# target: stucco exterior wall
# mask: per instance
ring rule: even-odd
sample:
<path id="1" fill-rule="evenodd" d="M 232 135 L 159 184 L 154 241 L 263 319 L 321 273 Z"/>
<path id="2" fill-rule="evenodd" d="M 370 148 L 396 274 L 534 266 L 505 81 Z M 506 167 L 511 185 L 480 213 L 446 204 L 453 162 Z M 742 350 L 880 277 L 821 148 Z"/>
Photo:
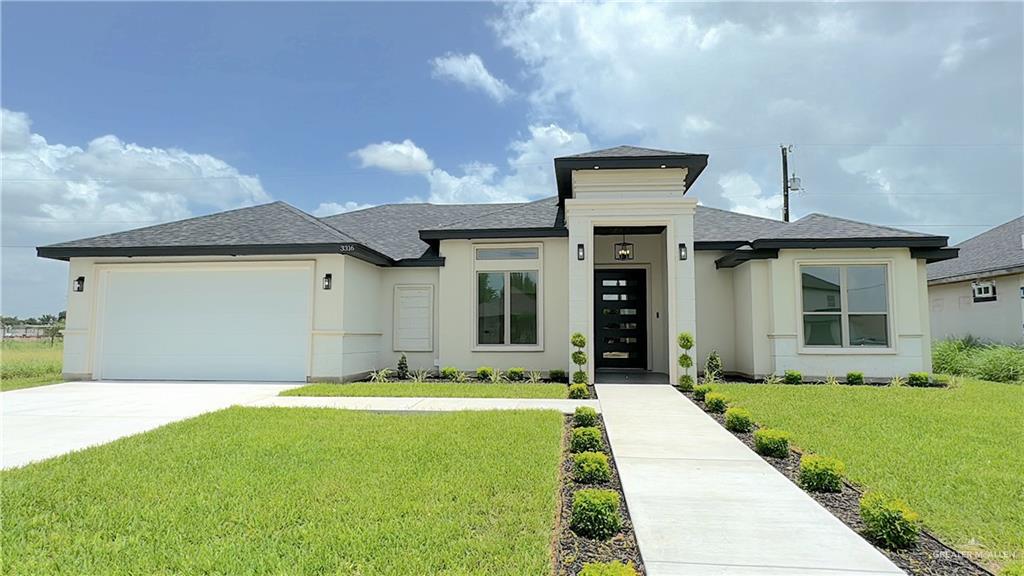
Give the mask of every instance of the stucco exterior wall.
<path id="1" fill-rule="evenodd" d="M 344 257 L 343 288 L 344 294 L 342 320 L 342 349 L 343 353 L 342 370 L 342 379 L 347 380 L 359 378 L 378 367 L 378 356 L 383 344 L 382 339 L 383 331 L 380 310 L 380 300 L 387 298 L 381 291 L 381 268 L 352 257 Z"/>
<path id="2" fill-rule="evenodd" d="M 1019 291 L 1024 284 L 1024 273 L 984 279 L 994 281 L 996 285 L 996 301 L 974 303 L 971 281 L 940 284 L 933 284 L 927 288 L 931 323 L 931 337 L 936 340 L 969 335 L 1003 343 L 1020 343 L 1024 338 L 1024 299 Z"/>
<path id="3" fill-rule="evenodd" d="M 505 370 L 512 367 L 522 367 L 528 370 L 548 371 L 553 368 L 567 369 L 569 365 L 568 323 L 567 306 L 569 291 L 566 264 L 568 257 L 568 244 L 565 238 L 507 241 L 443 240 L 440 244 L 440 251 L 445 260 L 445 266 L 438 271 L 438 299 L 439 337 L 437 341 L 440 366 L 453 366 L 462 370 L 474 370 L 482 365 Z M 474 246 L 495 245 L 538 244 L 542 246 L 541 290 L 542 300 L 539 304 L 543 332 L 539 349 L 526 351 L 510 347 L 508 351 L 491 350 L 483 351 L 475 350 L 476 328 L 475 308 L 477 283 L 475 273 Z"/>
<path id="4" fill-rule="evenodd" d="M 695 361 L 698 369 L 701 373 L 708 356 L 713 351 L 717 351 L 723 362 L 723 370 L 730 371 L 737 362 L 736 351 L 736 308 L 733 279 L 734 268 L 716 269 L 714 261 L 727 253 L 714 251 L 700 251 L 694 253 L 696 282 L 696 351 Z"/>
<path id="5" fill-rule="evenodd" d="M 379 368 L 396 366 L 402 351 L 395 348 L 394 331 L 394 309 L 395 287 L 403 285 L 433 286 L 433 350 L 428 352 L 406 352 L 410 370 L 429 370 L 434 368 L 439 361 L 440 324 L 439 319 L 439 268 L 425 267 L 423 268 L 381 268 L 379 312 L 382 332 L 378 365 Z"/>

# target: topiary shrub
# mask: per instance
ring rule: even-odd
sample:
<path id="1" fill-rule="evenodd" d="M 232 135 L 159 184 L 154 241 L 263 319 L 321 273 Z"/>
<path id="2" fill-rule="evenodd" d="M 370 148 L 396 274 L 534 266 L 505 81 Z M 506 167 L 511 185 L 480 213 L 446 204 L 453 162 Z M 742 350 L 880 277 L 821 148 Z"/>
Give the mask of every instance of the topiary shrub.
<path id="1" fill-rule="evenodd" d="M 506 373 L 506 377 L 509 381 L 514 382 L 520 382 L 526 380 L 526 372 L 524 368 L 520 367 L 514 367 L 509 369 Z"/>
<path id="2" fill-rule="evenodd" d="M 687 374 L 683 374 L 678 377 L 678 383 L 677 385 L 678 389 L 684 392 L 690 392 L 694 390 L 694 385 L 693 378 Z"/>
<path id="3" fill-rule="evenodd" d="M 590 396 L 588 386 L 584 383 L 574 383 L 569 386 L 568 393 L 568 399 L 588 399 Z"/>
<path id="4" fill-rule="evenodd" d="M 494 369 L 490 367 L 484 366 L 480 366 L 476 371 L 476 376 L 478 380 L 486 381 L 492 379 L 494 375 Z"/>
<path id="5" fill-rule="evenodd" d="M 572 453 L 593 452 L 604 452 L 604 442 L 600 430 L 595 427 L 580 427 L 572 430 L 570 442 L 570 450 Z"/>
<path id="6" fill-rule="evenodd" d="M 631 564 L 624 564 L 618 561 L 611 562 L 591 563 L 584 564 L 583 569 L 579 572 L 578 576 L 637 576 L 637 572 Z"/>
<path id="7" fill-rule="evenodd" d="M 584 384 L 588 383 L 588 376 L 586 372 L 581 370 L 578 370 L 573 373 L 572 380 L 574 384 Z"/>
<path id="8" fill-rule="evenodd" d="M 790 434 L 782 430 L 767 428 L 760 428 L 754 432 L 754 437 L 755 451 L 762 456 L 768 456 L 778 458 L 786 458 L 789 454 L 789 444 Z"/>
<path id="9" fill-rule="evenodd" d="M 728 403 L 726 396 L 724 394 L 711 392 L 712 393 L 706 393 L 704 397 L 705 408 L 709 411 L 715 413 L 721 413 L 726 410 Z"/>
<path id="10" fill-rule="evenodd" d="M 864 384 L 864 376 L 862 372 L 857 371 L 847 372 L 846 379 L 846 384 L 851 385 L 860 385 Z"/>
<path id="11" fill-rule="evenodd" d="M 555 382 L 567 382 L 567 371 L 560 369 L 553 369 L 548 371 L 548 380 Z"/>
<path id="12" fill-rule="evenodd" d="M 586 345 L 586 338 L 582 333 L 576 332 L 571 335 L 570 340 L 571 345 L 577 348 L 584 348 Z"/>
<path id="13" fill-rule="evenodd" d="M 460 371 L 456 368 L 452 366 L 445 366 L 440 371 L 440 377 L 445 380 L 452 381 L 456 381 L 459 377 Z"/>
<path id="14" fill-rule="evenodd" d="M 845 465 L 838 459 L 831 457 L 819 455 L 804 455 L 801 459 L 799 473 L 799 483 L 806 490 L 816 492 L 839 492 L 842 488 L 842 477 L 845 472 Z"/>
<path id="15" fill-rule="evenodd" d="M 611 477 L 611 470 L 608 458 L 604 453 L 596 452 L 583 452 L 573 455 L 573 477 L 576 482 L 584 484 L 598 484 L 608 482 Z"/>
<path id="16" fill-rule="evenodd" d="M 588 378 L 587 373 L 584 369 L 588 359 L 584 349 L 586 345 L 586 337 L 577 331 L 570 336 L 570 343 L 577 349 L 571 353 L 571 361 L 577 366 L 577 370 L 573 373 L 573 382 L 578 384 L 587 382 Z"/>
<path id="17" fill-rule="evenodd" d="M 576 492 L 573 496 L 570 523 L 570 528 L 577 534 L 584 537 L 602 540 L 607 540 L 620 531 L 622 523 L 620 511 L 620 497 L 618 493 L 612 490 L 594 489 L 584 489 Z"/>
<path id="18" fill-rule="evenodd" d="M 930 374 L 923 372 L 914 372 L 909 374 L 907 381 L 908 385 L 918 387 L 926 387 L 931 386 L 931 379 Z"/>
<path id="19" fill-rule="evenodd" d="M 688 332 L 680 332 L 677 337 L 677 344 L 683 350 L 677 360 L 679 367 L 683 368 L 683 375 L 689 379 L 689 370 L 693 365 L 693 360 L 689 353 L 694 346 L 695 342 L 692 334 Z M 692 379 L 689 380 L 692 386 Z"/>
<path id="20" fill-rule="evenodd" d="M 784 383 L 789 384 L 801 384 L 803 381 L 802 372 L 795 370 L 786 370 L 783 377 Z"/>
<path id="21" fill-rule="evenodd" d="M 571 357 L 572 362 L 578 366 L 586 364 L 587 360 L 587 356 L 585 352 L 581 350 L 576 351 L 572 352 Z"/>
<path id="22" fill-rule="evenodd" d="M 598 419 L 598 413 L 594 408 L 587 406 L 581 406 L 576 408 L 573 417 L 573 427 L 591 427 L 596 426 Z"/>
<path id="23" fill-rule="evenodd" d="M 725 410 L 725 427 L 729 430 L 735 432 L 750 432 L 753 428 L 753 423 L 752 414 L 746 409 L 739 407 L 731 407 Z"/>
<path id="24" fill-rule="evenodd" d="M 706 395 L 712 391 L 712 387 L 705 385 L 698 385 L 693 388 L 693 394 L 694 398 L 700 401 L 705 401 Z"/>
<path id="25" fill-rule="evenodd" d="M 860 510 L 862 519 L 865 524 L 865 533 L 869 539 L 887 549 L 896 550 L 908 548 L 916 543 L 920 532 L 920 523 L 918 515 L 909 508 L 903 501 L 878 492 L 868 492 L 860 499 Z"/>
<path id="26" fill-rule="evenodd" d="M 712 350 L 705 362 L 705 368 L 704 372 L 706 377 L 716 378 L 722 374 L 722 362 L 717 350 Z"/>
<path id="27" fill-rule="evenodd" d="M 407 357 L 405 353 L 402 353 L 396 367 L 396 377 L 401 380 L 406 380 L 410 378 L 410 374 Z"/>

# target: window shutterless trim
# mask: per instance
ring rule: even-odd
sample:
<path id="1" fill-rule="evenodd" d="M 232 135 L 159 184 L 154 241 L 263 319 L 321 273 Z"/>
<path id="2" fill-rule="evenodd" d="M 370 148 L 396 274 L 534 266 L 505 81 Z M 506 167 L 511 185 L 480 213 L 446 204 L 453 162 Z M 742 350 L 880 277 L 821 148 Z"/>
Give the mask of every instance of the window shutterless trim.
<path id="1" fill-rule="evenodd" d="M 893 276 L 894 268 L 892 260 L 795 260 L 797 327 L 797 354 L 898 354 L 894 320 Z M 886 287 L 886 312 L 850 312 L 848 302 L 847 285 L 847 267 L 881 266 L 885 269 Z M 805 312 L 803 304 L 803 275 L 801 270 L 806 267 L 838 268 L 840 273 L 840 310 L 827 312 Z M 849 316 L 885 316 L 887 344 L 883 346 L 857 345 L 850 345 Z M 804 315 L 831 316 L 840 316 L 841 345 L 809 345 L 805 343 Z"/>

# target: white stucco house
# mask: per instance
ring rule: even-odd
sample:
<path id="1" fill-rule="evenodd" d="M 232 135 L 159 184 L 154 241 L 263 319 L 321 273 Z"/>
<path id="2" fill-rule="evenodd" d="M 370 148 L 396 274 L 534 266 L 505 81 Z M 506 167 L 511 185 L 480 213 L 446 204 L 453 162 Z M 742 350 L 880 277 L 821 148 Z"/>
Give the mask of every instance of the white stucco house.
<path id="1" fill-rule="evenodd" d="M 937 262 L 928 266 L 930 308 L 932 337 L 936 339 L 972 336 L 999 343 L 1011 344 L 1024 342 L 1024 215 L 956 245 L 960 256 L 954 260 Z"/>
<path id="2" fill-rule="evenodd" d="M 280 202 L 38 248 L 38 256 L 69 261 L 69 290 L 64 368 L 67 379 L 249 380 L 348 380 L 394 364 L 403 351 L 413 368 L 452 366 L 468 371 L 482 365 L 546 370 L 569 367 L 569 334 L 578 331 L 587 335 L 591 379 L 613 369 L 658 375 L 666 382 L 677 377 L 675 334 L 694 332 L 698 364 L 717 349 L 727 372 L 756 378 L 794 368 L 810 379 L 857 369 L 874 378 L 930 370 L 929 323 L 926 263 L 956 257 L 944 238 L 812 214 L 790 224 L 701 206 L 688 191 L 707 164 L 707 156 L 622 146 L 553 160 L 557 186 L 554 196 L 530 203 L 474 205 L 391 204 L 319 219 Z"/>

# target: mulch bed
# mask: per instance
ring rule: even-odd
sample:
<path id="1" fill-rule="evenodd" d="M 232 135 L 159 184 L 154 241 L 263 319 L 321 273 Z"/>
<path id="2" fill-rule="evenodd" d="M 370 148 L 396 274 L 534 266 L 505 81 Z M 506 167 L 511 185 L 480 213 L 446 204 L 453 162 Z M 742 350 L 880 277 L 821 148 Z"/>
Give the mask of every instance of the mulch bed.
<path id="1" fill-rule="evenodd" d="M 944 544 L 929 532 L 922 530 L 918 543 L 908 550 L 892 551 L 876 546 L 875 547 L 903 570 L 913 576 L 993 576 L 993 574 L 957 551 Z M 844 480 L 843 490 L 838 493 L 828 493 L 806 492 L 840 520 L 867 540 L 864 534 L 864 526 L 859 513 L 859 501 L 863 491 L 858 487 Z M 786 458 L 761 457 L 798 486 L 799 465 L 801 453 L 792 449 Z M 708 412 L 703 403 L 688 393 L 682 393 L 724 427 L 724 414 Z M 753 450 L 754 446 L 753 433 L 730 432 Z"/>
<path id="2" fill-rule="evenodd" d="M 608 483 L 600 484 L 577 484 L 572 477 L 573 459 L 568 447 L 572 428 L 572 416 L 567 416 L 563 442 L 561 505 L 556 529 L 554 562 L 556 576 L 576 576 L 586 563 L 619 561 L 632 564 L 640 575 L 646 574 L 629 515 L 613 455 L 607 451 L 611 465 L 612 477 Z M 615 490 L 621 496 L 623 523 L 621 532 L 607 541 L 594 540 L 576 535 L 570 528 L 572 497 L 575 491 L 585 488 L 598 488 Z M 603 420 L 599 418 L 599 424 L 606 447 L 610 446 Z"/>

